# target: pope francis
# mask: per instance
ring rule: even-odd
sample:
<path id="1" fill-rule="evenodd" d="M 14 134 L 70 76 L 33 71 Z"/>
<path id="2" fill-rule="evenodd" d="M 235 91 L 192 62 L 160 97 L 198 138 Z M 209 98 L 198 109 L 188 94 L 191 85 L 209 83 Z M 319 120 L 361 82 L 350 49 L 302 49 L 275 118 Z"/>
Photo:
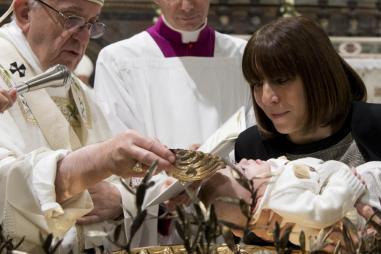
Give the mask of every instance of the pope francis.
<path id="1" fill-rule="evenodd" d="M 114 174 L 125 177 L 143 174 L 133 171 L 133 166 L 138 161 L 147 166 L 158 158 L 160 168 L 168 168 L 175 158 L 173 154 L 156 140 L 146 138 L 134 131 L 127 131 L 111 139 L 107 124 L 93 100 L 92 91 L 77 78 L 73 74 L 67 87 L 57 89 L 47 88 L 17 96 L 17 102 L 0 116 L 0 222 L 4 225 L 5 233 L 15 239 L 25 236 L 21 249 L 41 254 L 39 233 L 63 237 L 79 218 L 92 210 L 93 202 L 86 189 Z M 0 87 L 6 91 L 13 85 L 36 75 L 57 64 L 65 64 L 71 71 L 75 68 L 83 55 L 90 39 L 101 37 L 107 27 L 99 21 L 99 16 L 104 0 L 14 0 L 6 16 L 13 12 L 13 21 L 0 27 Z"/>

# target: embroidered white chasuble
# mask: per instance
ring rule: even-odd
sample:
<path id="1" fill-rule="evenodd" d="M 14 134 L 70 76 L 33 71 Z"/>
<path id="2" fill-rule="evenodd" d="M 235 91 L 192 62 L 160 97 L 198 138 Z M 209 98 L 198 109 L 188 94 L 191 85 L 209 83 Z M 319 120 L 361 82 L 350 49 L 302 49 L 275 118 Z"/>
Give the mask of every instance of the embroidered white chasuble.
<path id="1" fill-rule="evenodd" d="M 27 237 L 22 247 L 30 252 L 36 251 L 35 247 L 40 244 L 39 233 L 52 233 L 58 237 L 62 237 L 74 225 L 76 220 L 90 211 L 93 207 L 90 195 L 86 191 L 74 197 L 62 204 L 56 202 L 55 188 L 54 184 L 56 172 L 57 162 L 68 153 L 84 145 L 105 140 L 110 134 L 108 126 L 94 102 L 92 91 L 77 78 L 73 76 L 66 87 L 44 89 L 29 93 L 24 96 L 19 96 L 14 106 L 0 115 L 0 220 L 4 225 L 5 233 L 14 238 Z M 0 27 L 0 60 L 1 70 L 0 87 L 8 90 L 12 84 L 11 80 L 16 84 L 32 77 L 42 72 L 33 53 L 28 46 L 25 39 L 14 22 Z"/>

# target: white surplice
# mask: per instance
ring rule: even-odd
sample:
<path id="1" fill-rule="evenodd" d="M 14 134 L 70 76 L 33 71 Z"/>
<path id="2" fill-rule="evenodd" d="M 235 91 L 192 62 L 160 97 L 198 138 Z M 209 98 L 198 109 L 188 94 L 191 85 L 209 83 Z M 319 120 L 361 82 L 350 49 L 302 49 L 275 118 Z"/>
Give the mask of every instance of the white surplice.
<path id="1" fill-rule="evenodd" d="M 105 113 L 113 133 L 119 133 L 126 129 L 134 129 L 148 136 L 157 137 L 162 143 L 174 148 L 185 148 L 192 144 L 200 144 L 204 141 L 234 113 L 243 105 L 249 113 L 252 106 L 251 93 L 248 85 L 245 81 L 241 70 L 242 52 L 245 45 L 245 41 L 216 32 L 215 56 L 206 58 L 202 57 L 181 57 L 165 58 L 155 42 L 146 31 L 128 39 L 111 45 L 102 50 L 97 61 L 95 87 L 96 95 Z"/>
<path id="2" fill-rule="evenodd" d="M 80 146 L 105 140 L 110 134 L 107 123 L 94 102 L 93 91 L 73 76 L 68 82 L 68 86 L 54 89 L 50 88 L 32 92 L 24 96 L 19 96 L 14 106 L 0 115 L 0 221 L 4 226 L 5 233 L 11 237 L 16 238 L 26 237 L 22 247 L 30 252 L 39 252 L 36 248 L 40 243 L 39 232 L 44 234 L 51 233 L 58 237 L 63 237 L 67 231 L 74 225 L 76 220 L 90 211 L 93 206 L 89 193 L 85 191 L 70 199 L 63 204 L 57 204 L 54 184 L 56 174 L 57 162 L 73 149 L 77 149 Z M 12 85 L 11 80 L 16 84 L 28 79 L 42 72 L 41 68 L 21 31 L 14 21 L 0 28 L 0 64 L 2 68 L 0 82 L 1 89 L 9 89 Z M 42 132 L 35 112 L 31 112 L 30 107 L 33 103 L 46 110 L 40 115 L 50 117 L 51 128 L 47 128 L 47 132 Z M 69 132 L 69 128 L 75 131 L 78 141 L 70 148 L 72 139 L 68 140 L 61 140 Z M 66 121 L 67 129 L 56 129 L 56 122 Z M 51 115 L 52 109 L 63 115 Z M 69 93 L 71 93 L 74 99 L 70 100 Z"/>
<path id="3" fill-rule="evenodd" d="M 112 132 L 116 134 L 128 129 L 134 129 L 145 135 L 157 138 L 164 144 L 171 148 L 186 148 L 193 144 L 201 144 L 233 114 L 243 105 L 246 110 L 248 123 L 253 124 L 252 102 L 250 89 L 243 76 L 241 69 L 242 56 L 246 41 L 216 32 L 214 57 L 177 57 L 165 58 L 162 52 L 149 33 L 145 31 L 125 40 L 109 45 L 100 52 L 97 62 L 95 84 L 96 97 L 110 125 Z M 133 246 L 157 245 L 159 241 L 157 231 L 157 221 L 151 220 L 145 223 L 134 239 Z M 163 180 L 156 177 L 157 183 L 148 195 L 157 195 Z M 148 212 L 153 215 L 157 215 L 157 206 L 148 208 Z M 127 228 L 131 223 L 128 214 L 125 214 Z M 128 193 L 122 191 L 124 200 L 129 197 Z"/>

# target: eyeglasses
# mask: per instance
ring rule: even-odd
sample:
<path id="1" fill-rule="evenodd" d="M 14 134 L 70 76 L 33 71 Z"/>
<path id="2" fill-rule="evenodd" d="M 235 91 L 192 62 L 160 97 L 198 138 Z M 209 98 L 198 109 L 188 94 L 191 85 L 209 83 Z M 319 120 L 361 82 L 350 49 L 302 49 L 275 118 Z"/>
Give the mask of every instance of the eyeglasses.
<path id="1" fill-rule="evenodd" d="M 97 21 L 93 22 L 87 22 L 85 18 L 78 16 L 72 15 L 68 16 L 59 11 L 41 0 L 36 0 L 39 2 L 50 9 L 57 13 L 58 15 L 62 17 L 64 21 L 63 23 L 63 27 L 68 30 L 76 30 L 85 27 L 89 30 L 90 36 L 90 38 L 95 39 L 100 38 L 104 33 L 106 29 L 106 25 L 103 23 Z"/>

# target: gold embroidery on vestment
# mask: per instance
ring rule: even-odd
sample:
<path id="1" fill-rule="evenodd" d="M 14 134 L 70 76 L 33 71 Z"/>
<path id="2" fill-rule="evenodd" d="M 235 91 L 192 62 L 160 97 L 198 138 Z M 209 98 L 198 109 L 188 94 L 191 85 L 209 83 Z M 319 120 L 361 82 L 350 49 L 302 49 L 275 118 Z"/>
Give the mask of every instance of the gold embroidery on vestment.
<path id="1" fill-rule="evenodd" d="M 52 96 L 51 98 L 58 107 L 66 119 L 70 124 L 73 127 L 80 127 L 79 114 L 73 100 L 71 100 L 68 98 L 64 97 Z"/>

